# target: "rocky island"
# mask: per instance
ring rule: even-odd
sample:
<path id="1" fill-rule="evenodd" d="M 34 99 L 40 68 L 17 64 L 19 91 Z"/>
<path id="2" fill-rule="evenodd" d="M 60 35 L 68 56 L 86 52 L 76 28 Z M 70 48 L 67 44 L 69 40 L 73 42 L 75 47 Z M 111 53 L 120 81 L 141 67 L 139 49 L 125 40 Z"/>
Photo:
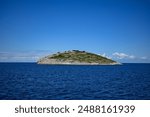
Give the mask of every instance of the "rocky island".
<path id="1" fill-rule="evenodd" d="M 62 52 L 58 52 L 55 54 L 49 55 L 45 57 L 44 57 L 37 61 L 38 64 L 51 64 L 51 65 L 55 64 L 59 65 L 64 64 L 64 65 L 68 64 L 73 65 L 116 65 L 121 64 L 115 61 L 99 55 L 92 53 L 84 51 L 74 50 L 71 51 L 67 51 L 60 53 Z"/>

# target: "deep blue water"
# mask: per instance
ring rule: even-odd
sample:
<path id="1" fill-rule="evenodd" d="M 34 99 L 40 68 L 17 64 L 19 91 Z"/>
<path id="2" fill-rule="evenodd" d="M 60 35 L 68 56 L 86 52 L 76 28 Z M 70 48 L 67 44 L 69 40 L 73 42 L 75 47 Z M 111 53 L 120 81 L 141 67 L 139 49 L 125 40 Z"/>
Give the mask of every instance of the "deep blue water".
<path id="1" fill-rule="evenodd" d="M 136 99 L 141 100 L 150 99 L 150 64 L 127 64 L 112 66 L 101 66 L 95 65 L 91 66 L 87 65 L 80 66 L 70 65 L 39 65 L 35 63 L 0 63 L 0 99 L 6 99 L 4 100 L 11 99 L 13 100 L 18 99 L 37 99 L 37 100 L 41 99 L 45 100 L 58 99 L 78 99 L 76 100 L 85 99 L 95 100 L 110 99 L 108 100 L 119 99 L 128 100 L 132 99 L 132 100 Z"/>

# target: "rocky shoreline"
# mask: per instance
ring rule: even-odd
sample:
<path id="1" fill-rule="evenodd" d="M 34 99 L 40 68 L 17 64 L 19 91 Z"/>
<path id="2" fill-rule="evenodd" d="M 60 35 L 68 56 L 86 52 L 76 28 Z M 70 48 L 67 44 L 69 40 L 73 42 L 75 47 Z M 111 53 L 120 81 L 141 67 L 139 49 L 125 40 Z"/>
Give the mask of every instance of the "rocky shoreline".
<path id="1" fill-rule="evenodd" d="M 37 64 L 42 64 L 55 65 L 121 65 L 121 63 L 117 62 L 106 64 L 100 63 L 102 64 L 98 63 L 86 63 L 75 61 L 74 62 L 70 61 L 66 61 L 64 62 L 53 59 L 49 60 L 50 59 L 46 59 L 43 61 L 38 61 Z"/>

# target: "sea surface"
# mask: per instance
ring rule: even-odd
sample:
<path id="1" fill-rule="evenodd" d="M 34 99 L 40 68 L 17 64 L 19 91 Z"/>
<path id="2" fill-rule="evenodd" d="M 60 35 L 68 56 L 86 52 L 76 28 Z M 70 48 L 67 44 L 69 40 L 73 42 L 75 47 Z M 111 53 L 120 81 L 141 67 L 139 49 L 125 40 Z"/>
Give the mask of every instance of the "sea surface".
<path id="1" fill-rule="evenodd" d="M 134 64 L 112 65 L 71 65 L 39 65 L 35 63 L 0 63 L 0 99 L 3 100 L 53 100 L 74 100 L 72 99 L 79 100 L 145 100 L 150 99 L 150 64 Z"/>

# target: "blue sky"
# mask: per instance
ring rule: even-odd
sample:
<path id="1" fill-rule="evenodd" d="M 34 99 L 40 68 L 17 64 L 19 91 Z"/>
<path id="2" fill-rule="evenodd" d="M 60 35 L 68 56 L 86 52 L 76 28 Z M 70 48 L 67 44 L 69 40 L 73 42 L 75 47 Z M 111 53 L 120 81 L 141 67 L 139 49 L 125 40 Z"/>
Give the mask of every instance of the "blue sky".
<path id="1" fill-rule="evenodd" d="M 59 51 L 72 50 L 74 49 L 83 50 L 100 54 L 121 62 L 150 62 L 150 0 L 0 0 L 0 62 L 21 61 L 36 61 L 39 57 Z"/>

